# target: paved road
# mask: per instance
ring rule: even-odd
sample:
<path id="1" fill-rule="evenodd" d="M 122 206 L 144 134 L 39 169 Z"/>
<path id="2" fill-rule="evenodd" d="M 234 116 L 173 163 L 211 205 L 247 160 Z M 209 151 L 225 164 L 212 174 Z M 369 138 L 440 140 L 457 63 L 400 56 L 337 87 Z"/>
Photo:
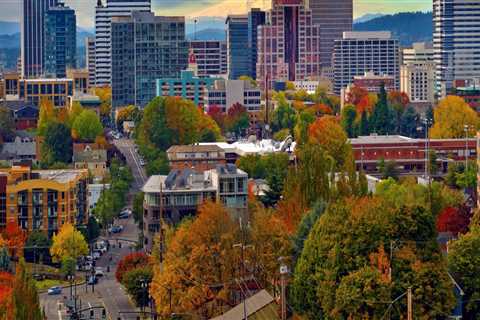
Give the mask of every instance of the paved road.
<path id="1" fill-rule="evenodd" d="M 132 192 L 136 192 L 140 190 L 148 179 L 144 169 L 140 164 L 140 155 L 136 152 L 134 143 L 132 139 L 121 138 L 123 139 L 114 140 L 114 144 L 125 157 L 128 165 L 131 169 L 134 177 L 134 182 L 132 186 Z"/>

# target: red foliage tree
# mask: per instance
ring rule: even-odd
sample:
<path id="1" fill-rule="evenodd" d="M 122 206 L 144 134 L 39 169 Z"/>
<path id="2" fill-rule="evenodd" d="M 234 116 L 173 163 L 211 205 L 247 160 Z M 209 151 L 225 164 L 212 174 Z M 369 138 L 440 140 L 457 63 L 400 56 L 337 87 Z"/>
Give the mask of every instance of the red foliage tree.
<path id="1" fill-rule="evenodd" d="M 467 208 L 459 208 L 448 207 L 440 213 L 437 219 L 437 224 L 436 222 L 438 232 L 451 232 L 456 237 L 459 233 L 463 234 L 467 232 L 470 221 L 470 215 Z"/>
<path id="2" fill-rule="evenodd" d="M 388 99 L 389 103 L 393 105 L 400 106 L 404 109 L 410 102 L 408 95 L 404 92 L 398 91 L 392 91 L 388 93 Z"/>
<path id="3" fill-rule="evenodd" d="M 10 220 L 7 224 L 6 228 L 2 234 L 2 237 L 5 241 L 9 251 L 10 255 L 18 257 L 23 256 L 23 250 L 27 236 L 24 230 L 22 230 L 14 220 Z"/>
<path id="4" fill-rule="evenodd" d="M 364 97 L 368 97 L 368 91 L 365 89 L 360 87 L 352 86 L 350 89 L 349 93 L 347 94 L 346 101 L 348 103 L 357 106 Z"/>
<path id="5" fill-rule="evenodd" d="M 122 283 L 124 275 L 129 271 L 139 268 L 154 264 L 153 263 L 152 258 L 148 256 L 144 253 L 138 252 L 140 253 L 133 253 L 126 256 L 119 262 L 115 275 L 118 282 Z"/>
<path id="6" fill-rule="evenodd" d="M 225 124 L 225 120 L 226 116 L 225 114 L 220 107 L 216 105 L 213 105 L 208 108 L 207 113 L 217 124 L 222 130 L 224 130 Z"/>
<path id="7" fill-rule="evenodd" d="M 13 286 L 14 282 L 14 278 L 12 274 L 5 272 L 0 272 L 0 314 L 2 314 L 2 312 L 6 313 L 6 310 L 10 303 L 10 299 L 12 296 Z"/>

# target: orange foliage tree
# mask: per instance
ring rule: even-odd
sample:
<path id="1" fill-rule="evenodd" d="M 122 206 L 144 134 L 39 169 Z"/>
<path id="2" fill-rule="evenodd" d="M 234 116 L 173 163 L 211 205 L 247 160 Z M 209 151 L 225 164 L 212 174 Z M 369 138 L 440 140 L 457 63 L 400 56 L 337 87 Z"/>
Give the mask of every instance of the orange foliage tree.
<path id="1" fill-rule="evenodd" d="M 132 253 L 128 255 L 121 259 L 119 263 L 116 271 L 115 276 L 118 282 L 122 283 L 124 275 L 129 271 L 137 268 L 142 267 L 153 264 L 153 259 L 142 252 L 137 253 Z"/>
<path id="2" fill-rule="evenodd" d="M 22 230 L 14 220 L 7 221 L 7 225 L 2 235 L 2 237 L 6 243 L 8 249 L 11 256 L 19 257 L 23 256 L 23 250 L 27 236 L 24 230 Z"/>
<path id="3" fill-rule="evenodd" d="M 358 105 L 363 98 L 368 97 L 368 91 L 365 89 L 360 87 L 354 86 L 352 86 L 349 91 L 346 98 L 347 103 L 353 104 L 354 105 Z"/>

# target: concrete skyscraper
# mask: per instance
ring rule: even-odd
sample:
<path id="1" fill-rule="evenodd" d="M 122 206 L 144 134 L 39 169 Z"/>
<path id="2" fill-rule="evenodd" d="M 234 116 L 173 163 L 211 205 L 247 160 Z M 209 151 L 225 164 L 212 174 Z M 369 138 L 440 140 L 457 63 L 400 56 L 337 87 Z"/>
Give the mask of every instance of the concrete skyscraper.
<path id="1" fill-rule="evenodd" d="M 353 16 L 353 0 L 306 0 L 312 13 L 312 22 L 320 26 L 320 42 L 321 62 L 322 66 L 332 66 L 332 57 L 334 45 L 334 40 L 342 37 L 343 32 L 352 30 Z"/>
<path id="2" fill-rule="evenodd" d="M 95 44 L 95 55 L 96 63 L 95 70 L 96 74 L 95 78 L 97 86 L 107 86 L 111 85 L 111 31 L 110 26 L 112 17 L 125 16 L 130 16 L 132 11 L 136 11 L 151 12 L 151 0 L 107 0 L 105 6 L 101 0 L 97 1 L 95 20 L 95 35 L 96 39 Z"/>
<path id="3" fill-rule="evenodd" d="M 257 72 L 257 79 L 262 88 L 264 88 L 268 76 L 268 87 L 272 88 L 274 81 L 292 81 L 318 78 L 320 74 L 320 26 L 312 23 L 311 11 L 306 8 L 302 0 L 273 0 L 273 7 L 267 14 L 266 24 L 258 28 L 258 49 Z"/>
<path id="4" fill-rule="evenodd" d="M 68 7 L 65 7 L 62 3 L 57 6 L 49 9 L 46 13 L 44 19 L 44 37 L 45 41 L 44 54 L 44 74 L 48 77 L 65 78 L 67 73 L 67 69 L 72 68 L 76 68 L 76 18 L 75 11 Z"/>
<path id="5" fill-rule="evenodd" d="M 450 0 L 433 0 L 433 15 L 434 29 L 433 33 L 434 53 L 434 58 L 436 65 L 436 80 L 437 94 L 441 97 L 446 95 L 453 85 L 453 80 L 471 80 L 480 78 L 480 1 Z"/>
<path id="6" fill-rule="evenodd" d="M 44 51 L 45 45 L 44 18 L 47 11 L 52 7 L 57 6 L 59 0 L 22 0 L 21 33 L 21 48 L 22 76 L 25 78 L 29 78 L 41 76 L 43 73 Z"/>
<path id="7" fill-rule="evenodd" d="M 150 12 L 132 12 L 129 16 L 113 17 L 111 21 L 112 69 L 112 107 L 126 106 L 131 104 L 140 107 L 144 107 L 155 97 L 156 89 L 156 78 L 178 78 L 182 70 L 186 69 L 188 64 L 188 43 L 185 38 L 185 17 L 174 17 L 156 16 Z"/>

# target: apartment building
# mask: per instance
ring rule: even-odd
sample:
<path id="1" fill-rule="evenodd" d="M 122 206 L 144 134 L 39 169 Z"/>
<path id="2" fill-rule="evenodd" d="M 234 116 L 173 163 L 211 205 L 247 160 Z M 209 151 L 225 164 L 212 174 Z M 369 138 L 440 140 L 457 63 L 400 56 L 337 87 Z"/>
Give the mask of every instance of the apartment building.
<path id="1" fill-rule="evenodd" d="M 56 233 L 63 224 L 67 222 L 77 225 L 87 224 L 88 216 L 87 212 L 88 207 L 87 192 L 88 170 L 33 170 L 29 167 L 16 166 L 0 170 L 0 228 L 5 227 L 8 221 L 15 221 L 26 232 L 38 231 L 46 232 L 50 236 Z"/>
<path id="2" fill-rule="evenodd" d="M 215 80 L 213 85 L 208 87 L 205 94 L 205 105 L 207 109 L 210 107 L 215 106 L 219 107 L 223 112 L 227 112 L 233 105 L 238 103 L 245 107 L 249 113 L 252 113 L 261 111 L 261 90 L 257 87 L 247 80 Z"/>
<path id="3" fill-rule="evenodd" d="M 189 48 L 194 54 L 197 66 L 197 75 L 201 77 L 218 76 L 227 74 L 227 45 L 225 41 L 213 40 L 191 40 L 189 43 Z"/>

